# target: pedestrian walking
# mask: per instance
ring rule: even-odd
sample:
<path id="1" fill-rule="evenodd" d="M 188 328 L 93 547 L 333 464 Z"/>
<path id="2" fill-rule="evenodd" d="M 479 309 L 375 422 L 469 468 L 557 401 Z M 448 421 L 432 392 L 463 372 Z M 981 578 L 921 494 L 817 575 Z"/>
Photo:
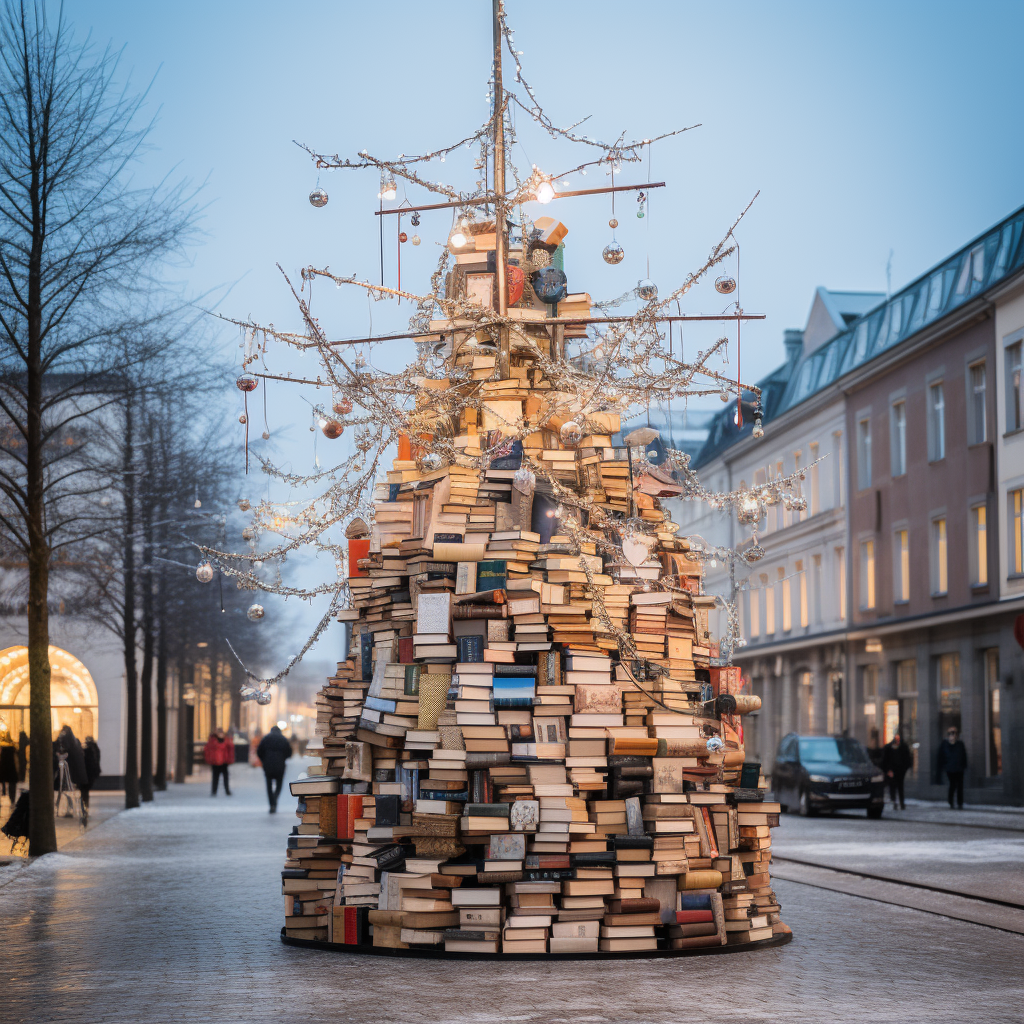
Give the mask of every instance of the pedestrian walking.
<path id="1" fill-rule="evenodd" d="M 84 753 L 81 743 L 75 736 L 70 726 L 65 724 L 58 734 L 53 746 L 54 789 L 58 788 L 57 768 L 59 755 L 66 755 L 71 782 L 77 789 L 88 785 L 88 779 L 86 770 Z"/>
<path id="2" fill-rule="evenodd" d="M 883 749 L 881 763 L 881 767 L 886 776 L 890 795 L 894 809 L 905 809 L 904 788 L 904 777 L 913 765 L 913 755 L 909 746 L 903 742 L 898 732 L 893 738 Z"/>
<path id="3" fill-rule="evenodd" d="M 0 799 L 5 795 L 14 803 L 17 797 L 17 789 L 19 778 L 19 770 L 18 753 L 14 741 L 6 724 L 0 724 Z"/>
<path id="4" fill-rule="evenodd" d="M 256 752 L 264 770 L 270 809 L 270 813 L 276 813 L 277 803 L 283 783 L 286 762 L 292 755 L 291 745 L 278 726 L 274 725 L 266 736 L 261 739 Z"/>
<path id="5" fill-rule="evenodd" d="M 955 727 L 950 727 L 947 731 L 945 739 L 940 746 L 938 767 L 940 772 L 945 771 L 949 782 L 948 793 L 949 808 L 954 808 L 954 796 L 958 810 L 963 808 L 963 795 L 964 775 L 968 762 L 967 753 L 963 741 L 959 739 L 959 730 Z"/>
<path id="6" fill-rule="evenodd" d="M 100 758 L 101 754 L 100 749 L 92 736 L 87 736 L 83 749 L 87 779 L 87 785 L 80 788 L 85 806 L 89 807 L 89 795 L 91 790 L 101 773 Z"/>
<path id="7" fill-rule="evenodd" d="M 216 796 L 220 777 L 223 776 L 225 794 L 230 796 L 228 767 L 235 759 L 234 744 L 232 738 L 226 735 L 222 728 L 218 728 L 215 732 L 211 734 L 204 748 L 204 762 L 212 767 L 211 796 Z"/>
<path id="8" fill-rule="evenodd" d="M 24 783 L 26 779 L 26 775 L 28 764 L 28 758 L 30 742 L 28 736 L 22 729 L 19 734 L 18 745 L 19 782 Z"/>

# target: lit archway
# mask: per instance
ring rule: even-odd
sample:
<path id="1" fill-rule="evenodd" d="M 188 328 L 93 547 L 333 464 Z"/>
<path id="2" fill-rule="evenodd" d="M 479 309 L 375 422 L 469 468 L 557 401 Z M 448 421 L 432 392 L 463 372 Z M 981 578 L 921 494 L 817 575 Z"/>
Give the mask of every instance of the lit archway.
<path id="1" fill-rule="evenodd" d="M 69 725 L 80 740 L 87 735 L 95 735 L 98 722 L 98 697 L 95 684 L 89 671 L 82 662 L 67 651 L 51 645 L 49 651 L 51 674 L 51 723 L 54 734 L 65 724 Z M 22 730 L 28 733 L 28 712 L 30 701 L 28 649 L 22 645 L 0 650 L 0 718 L 8 727 L 15 739 Z"/>

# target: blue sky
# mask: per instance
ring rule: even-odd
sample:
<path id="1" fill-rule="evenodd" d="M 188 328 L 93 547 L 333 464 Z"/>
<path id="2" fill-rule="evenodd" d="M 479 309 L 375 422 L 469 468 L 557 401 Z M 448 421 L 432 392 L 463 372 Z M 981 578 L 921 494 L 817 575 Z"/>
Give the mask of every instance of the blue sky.
<path id="1" fill-rule="evenodd" d="M 783 328 L 803 326 L 815 286 L 884 291 L 890 249 L 894 290 L 1024 202 L 1019 40 L 1024 36 L 1024 5 L 1019 2 L 697 3 L 547 3 L 507 0 L 527 76 L 557 124 L 591 115 L 584 132 L 599 138 L 644 137 L 699 122 L 703 127 L 653 147 L 651 175 L 669 186 L 652 193 L 649 216 L 638 222 L 630 199 L 617 204 L 626 261 L 613 269 L 599 258 L 608 237 L 608 198 L 561 201 L 548 209 L 567 223 L 566 266 L 571 289 L 610 299 L 649 274 L 665 292 L 699 263 L 758 189 L 761 195 L 741 227 L 743 306 L 768 318 L 744 333 L 744 378 L 760 376 L 781 361 Z M 292 139 L 351 156 L 364 147 L 382 155 L 423 151 L 463 137 L 484 120 L 490 56 L 489 1 L 292 4 L 234 0 L 165 4 L 104 0 L 77 0 L 66 9 L 78 29 L 125 48 L 124 64 L 139 87 L 152 81 L 149 110 L 159 117 L 141 175 L 155 178 L 171 170 L 205 183 L 205 240 L 187 274 L 193 293 L 230 285 L 218 308 L 227 314 L 295 328 L 297 313 L 274 263 L 293 274 L 307 263 L 374 279 L 378 273 L 377 179 L 371 171 L 323 174 L 330 204 L 317 212 L 306 201 L 317 174 Z M 268 391 L 270 418 L 279 456 L 298 468 L 313 465 L 308 409 L 289 384 Z M 319 286 L 314 307 L 332 337 L 364 335 L 371 321 L 366 300 Z M 426 284 L 450 220 L 425 214 L 420 248 L 403 247 L 403 285 Z M 514 160 L 556 171 L 580 162 L 571 148 L 524 128 Z M 476 178 L 467 152 L 434 167 L 433 176 L 467 188 Z M 723 299 L 707 286 L 689 294 L 688 311 L 721 310 Z M 374 331 L 402 325 L 409 312 L 374 304 Z M 304 361 L 273 355 L 270 366 L 302 370 Z M 647 168 L 625 167 L 620 182 L 643 181 Z M 387 282 L 394 284 L 394 237 L 387 244 Z M 373 356 L 379 366 L 404 355 L 402 347 Z M 597 187 L 604 178 L 594 171 L 574 187 Z M 689 335 L 696 347 L 716 336 L 710 329 Z M 233 408 L 240 396 L 229 387 L 223 401 Z M 431 201 L 409 188 L 410 201 Z"/>

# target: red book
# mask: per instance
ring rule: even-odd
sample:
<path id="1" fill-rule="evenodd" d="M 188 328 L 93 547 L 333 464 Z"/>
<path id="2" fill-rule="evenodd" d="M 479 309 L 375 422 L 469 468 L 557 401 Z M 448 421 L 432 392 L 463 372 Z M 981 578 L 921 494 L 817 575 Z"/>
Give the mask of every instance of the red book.
<path id="1" fill-rule="evenodd" d="M 414 644 L 412 636 L 398 637 L 399 647 L 398 646 L 399 657 L 399 663 L 404 664 L 414 664 Z"/>
<path id="2" fill-rule="evenodd" d="M 715 919 L 712 910 L 681 910 L 675 912 L 676 920 L 677 924 L 711 922 Z"/>
<path id="3" fill-rule="evenodd" d="M 358 560 L 369 557 L 370 538 L 353 538 L 348 540 L 349 566 L 349 577 L 363 577 L 369 574 L 358 567 Z"/>

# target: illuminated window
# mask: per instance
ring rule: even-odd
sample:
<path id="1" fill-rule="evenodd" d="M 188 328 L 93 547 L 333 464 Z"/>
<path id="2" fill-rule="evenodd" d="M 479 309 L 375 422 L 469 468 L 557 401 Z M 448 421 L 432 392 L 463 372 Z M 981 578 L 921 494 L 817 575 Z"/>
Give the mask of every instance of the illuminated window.
<path id="1" fill-rule="evenodd" d="M 757 639 L 760 635 L 760 610 L 759 591 L 755 589 L 749 592 L 749 622 L 748 631 L 750 639 Z"/>
<path id="2" fill-rule="evenodd" d="M 968 443 L 973 444 L 981 444 L 987 439 L 986 420 L 986 365 L 983 361 L 969 366 L 969 382 Z"/>
<path id="3" fill-rule="evenodd" d="M 891 475 L 895 477 L 904 475 L 906 471 L 906 403 L 902 400 L 893 404 L 891 408 Z"/>
<path id="4" fill-rule="evenodd" d="M 948 591 L 947 554 L 947 526 L 945 517 L 934 519 L 931 524 L 932 538 L 932 549 L 931 553 L 932 571 L 932 596 L 944 596 Z"/>
<path id="5" fill-rule="evenodd" d="M 871 610 L 875 608 L 875 556 L 873 539 L 861 542 L 861 609 L 866 610 Z"/>
<path id="6" fill-rule="evenodd" d="M 838 546 L 835 550 L 835 577 L 836 583 L 838 616 L 840 620 L 845 620 L 847 615 L 846 600 L 846 568 L 844 548 Z"/>
<path id="7" fill-rule="evenodd" d="M 943 383 L 939 381 L 929 386 L 928 393 L 928 435 L 929 461 L 933 462 L 945 459 L 946 449 L 945 418 L 944 389 Z"/>
<path id="8" fill-rule="evenodd" d="M 905 529 L 896 531 L 894 539 L 894 560 L 893 564 L 894 592 L 894 597 L 897 602 L 909 602 L 910 596 L 909 531 Z"/>
<path id="9" fill-rule="evenodd" d="M 871 436 L 870 421 L 867 417 L 858 422 L 857 440 L 858 446 L 858 489 L 865 489 L 870 487 L 872 478 L 871 453 Z"/>
<path id="10" fill-rule="evenodd" d="M 1019 489 L 1010 492 L 1011 518 L 1011 572 L 1015 574 L 1024 573 L 1024 492 L 1024 491 Z"/>
<path id="11" fill-rule="evenodd" d="M 987 571 L 988 547 L 987 542 L 987 509 L 985 505 L 977 505 L 970 510 L 971 522 L 970 567 L 972 584 L 980 586 L 988 584 Z"/>
<path id="12" fill-rule="evenodd" d="M 782 616 L 783 621 L 782 626 L 784 632 L 789 632 L 792 627 L 792 611 L 791 580 L 784 575 L 784 569 L 778 569 L 781 584 Z"/>

